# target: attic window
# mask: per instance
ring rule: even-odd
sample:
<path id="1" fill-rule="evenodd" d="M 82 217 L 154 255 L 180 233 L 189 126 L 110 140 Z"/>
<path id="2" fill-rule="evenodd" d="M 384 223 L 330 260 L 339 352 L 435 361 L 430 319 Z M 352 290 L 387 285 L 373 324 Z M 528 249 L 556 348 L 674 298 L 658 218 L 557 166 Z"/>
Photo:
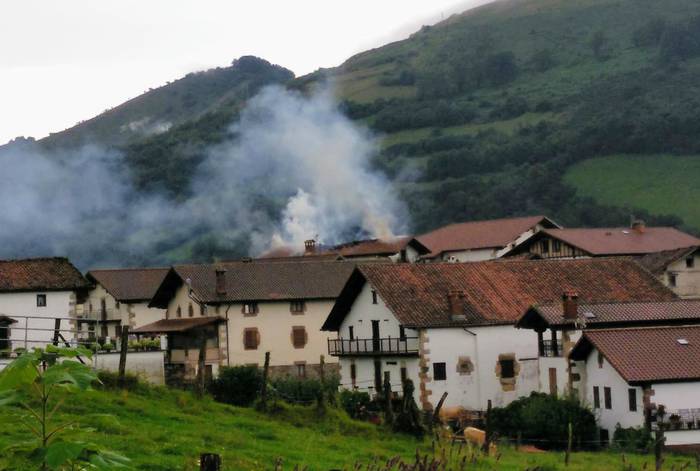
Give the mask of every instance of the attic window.
<path id="1" fill-rule="evenodd" d="M 372 290 L 372 304 L 378 304 L 378 299 L 376 290 Z"/>
<path id="2" fill-rule="evenodd" d="M 244 303 L 242 307 L 242 313 L 245 315 L 251 316 L 252 315 L 256 315 L 259 311 L 257 302 L 247 302 L 249 303 Z"/>
<path id="3" fill-rule="evenodd" d="M 669 274 L 668 276 L 669 282 L 669 286 L 672 287 L 676 287 L 677 285 L 677 275 L 675 274 Z"/>
<path id="4" fill-rule="evenodd" d="M 36 303 L 37 307 L 46 307 L 47 305 L 47 299 L 46 294 L 37 294 L 36 299 Z"/>
<path id="5" fill-rule="evenodd" d="M 297 300 L 295 301 L 291 301 L 290 306 L 290 312 L 296 314 L 303 314 L 305 310 L 306 306 L 305 305 L 305 301 L 301 300 Z"/>
<path id="6" fill-rule="evenodd" d="M 690 256 L 685 259 L 686 267 L 689 268 L 693 268 L 694 266 L 694 256 Z"/>
<path id="7" fill-rule="evenodd" d="M 689 341 L 687 339 L 683 338 L 678 338 L 680 339 L 677 339 L 678 344 L 683 345 L 689 345 Z"/>

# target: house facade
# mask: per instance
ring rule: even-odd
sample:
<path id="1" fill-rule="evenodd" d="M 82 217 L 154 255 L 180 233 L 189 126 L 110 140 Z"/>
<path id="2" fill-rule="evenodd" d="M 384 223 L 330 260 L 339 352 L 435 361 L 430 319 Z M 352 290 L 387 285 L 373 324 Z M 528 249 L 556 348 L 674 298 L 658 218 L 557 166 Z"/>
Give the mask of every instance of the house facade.
<path id="1" fill-rule="evenodd" d="M 89 284 L 79 271 L 65 258 L 35 258 L 31 259 L 0 261 L 0 344 L 3 348 L 2 355 L 7 356 L 17 349 L 42 348 L 54 341 L 56 325 L 59 325 L 60 341 L 72 341 L 76 336 L 76 325 L 74 321 L 77 307 L 85 299 Z"/>
<path id="2" fill-rule="evenodd" d="M 172 266 L 149 305 L 166 310 L 165 320 L 135 329 L 137 335 L 168 334 L 168 361 L 183 377 L 192 377 L 196 372 L 202 326 L 191 324 L 198 319 L 205 323 L 207 343 L 206 363 L 214 375 L 221 366 L 246 365 L 264 365 L 266 351 L 270 353 L 270 372 L 275 375 L 307 377 L 318 375 L 321 355 L 325 355 L 329 374 L 335 368 L 338 361 L 326 355 L 328 333 L 321 332 L 320 328 L 352 270 L 353 265 L 345 262 L 266 262 L 257 261 L 194 265 Z"/>
<path id="3" fill-rule="evenodd" d="M 400 391 L 403 379 L 410 378 L 415 385 L 415 400 L 425 410 L 432 410 L 444 392 L 448 393 L 445 406 L 483 412 L 490 406 L 503 406 L 515 399 L 541 389 L 538 355 L 538 335 L 533 331 L 514 328 L 515 322 L 527 306 L 538 303 L 550 303 L 561 298 L 562 293 L 572 289 L 581 290 L 592 299 L 629 301 L 641 295 L 657 299 L 675 299 L 674 295 L 647 272 L 630 260 L 602 260 L 533 261 L 520 260 L 480 262 L 461 264 L 383 264 L 361 265 L 353 272 L 323 326 L 323 330 L 336 333 L 336 338 L 329 340 L 329 354 L 340 359 L 341 387 L 376 393 L 381 391 L 384 376 L 388 373 L 394 391 Z"/>
<path id="4" fill-rule="evenodd" d="M 499 258 L 526 241 L 541 230 L 560 227 L 555 222 L 544 216 L 530 216 L 526 217 L 500 219 L 453 224 L 436 229 L 417 238 L 418 241 L 430 250 L 429 254 L 422 257 L 426 260 L 441 262 L 468 262 L 489 260 Z"/>
<path id="5" fill-rule="evenodd" d="M 694 247 L 671 250 L 655 253 L 645 255 L 637 258 L 637 261 L 655 275 L 663 283 L 672 290 L 680 297 L 686 299 L 696 299 L 700 298 L 700 247 L 694 246 Z"/>
<path id="6" fill-rule="evenodd" d="M 122 326 L 129 326 L 131 330 L 157 321 L 165 317 L 165 309 L 149 308 L 148 304 L 168 272 L 168 268 L 127 268 L 116 269 L 91 270 L 86 275 L 87 280 L 92 284 L 82 310 L 78 315 L 81 330 L 87 332 L 90 337 L 115 339 L 119 338 Z"/>
<path id="7" fill-rule="evenodd" d="M 611 439 L 616 427 L 641 427 L 656 428 L 660 425 L 656 416 L 659 406 L 663 405 L 666 412 L 662 418 L 666 436 L 666 446 L 681 448 L 700 445 L 700 338 L 700 326 L 690 326 L 620 329 L 605 329 L 585 332 L 572 351 L 570 357 L 576 364 L 581 373 L 578 384 L 579 398 L 595 412 L 601 431 L 601 439 L 605 441 Z"/>

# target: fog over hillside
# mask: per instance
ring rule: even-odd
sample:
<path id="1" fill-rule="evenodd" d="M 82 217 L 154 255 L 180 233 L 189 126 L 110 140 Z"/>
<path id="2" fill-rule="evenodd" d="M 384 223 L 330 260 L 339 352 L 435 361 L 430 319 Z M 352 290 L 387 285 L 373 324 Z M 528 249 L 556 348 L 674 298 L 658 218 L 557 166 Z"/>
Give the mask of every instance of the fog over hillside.
<path id="1" fill-rule="evenodd" d="M 314 237 L 327 244 L 365 236 L 386 236 L 407 230 L 407 212 L 397 198 L 391 185 L 383 175 L 370 169 L 370 160 L 377 151 L 376 143 L 368 132 L 346 118 L 338 111 L 329 91 L 325 90 L 307 98 L 279 87 L 268 87 L 252 99 L 237 122 L 231 125 L 232 138 L 209 148 L 203 163 L 191 169 L 192 177 L 189 190 L 180 202 L 156 192 L 138 192 L 131 183 L 132 179 L 118 152 L 91 145 L 72 151 L 47 152 L 32 142 L 19 142 L 3 148 L 0 158 L 5 170 L 0 176 L 0 257 L 7 258 L 52 255 L 67 255 L 83 268 L 112 265 L 166 263 L 181 259 L 184 254 L 170 252 L 184 244 L 200 242 L 215 234 L 219 251 L 235 255 L 256 254 L 274 244 L 302 245 L 304 239 Z"/>

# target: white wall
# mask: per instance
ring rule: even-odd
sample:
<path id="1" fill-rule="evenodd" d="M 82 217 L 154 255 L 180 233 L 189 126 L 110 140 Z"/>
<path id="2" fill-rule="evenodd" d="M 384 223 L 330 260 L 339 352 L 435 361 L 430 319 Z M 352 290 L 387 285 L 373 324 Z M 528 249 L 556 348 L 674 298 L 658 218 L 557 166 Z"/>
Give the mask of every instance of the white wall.
<path id="1" fill-rule="evenodd" d="M 452 251 L 441 253 L 441 261 L 456 262 L 472 262 L 490 260 L 497 257 L 497 249 L 476 249 L 474 250 Z"/>
<path id="2" fill-rule="evenodd" d="M 694 266 L 690 268 L 686 266 L 686 262 L 685 258 L 676 261 L 669 265 L 666 271 L 661 275 L 660 279 L 665 285 L 669 287 L 678 295 L 683 298 L 689 299 L 700 298 L 700 256 L 694 254 Z M 671 288 L 669 274 L 676 274 L 676 286 Z"/>
<path id="3" fill-rule="evenodd" d="M 585 380 L 581 384 L 582 393 L 581 398 L 593 411 L 601 428 L 608 430 L 611 438 L 618 423 L 624 428 L 644 426 L 644 418 L 643 393 L 642 388 L 630 386 L 615 370 L 605 358 L 601 367 L 599 367 L 597 350 L 594 349 L 588 357 L 585 366 Z M 628 389 L 636 389 L 637 411 L 632 413 L 629 409 Z M 594 402 L 593 389 L 594 385 L 599 387 L 600 409 L 593 409 Z M 611 409 L 605 409 L 605 387 L 611 387 Z"/>
<path id="4" fill-rule="evenodd" d="M 13 349 L 24 348 L 45 347 L 47 342 L 53 341 L 53 330 L 55 326 L 55 318 L 63 318 L 71 317 L 74 311 L 74 302 L 75 298 L 73 292 L 67 291 L 0 293 L 0 315 L 4 314 L 18 322 L 10 325 L 10 337 Z M 37 307 L 37 294 L 46 294 L 46 307 Z M 61 323 L 61 329 L 72 330 L 76 328 L 70 321 L 63 319 Z M 76 337 L 73 333 L 62 332 L 63 336 L 69 341 Z M 25 326 L 29 329 L 46 329 L 44 330 L 25 330 Z M 25 333 L 27 340 L 25 344 Z"/>
<path id="5" fill-rule="evenodd" d="M 369 283 L 365 283 L 349 312 L 341 324 L 337 337 L 349 339 L 349 326 L 353 326 L 354 330 L 354 338 L 359 339 L 372 339 L 372 320 L 379 320 L 380 337 L 385 338 L 389 337 L 397 339 L 400 335 L 400 324 L 393 314 L 387 307 L 379 294 L 377 294 L 377 304 L 373 304 L 372 299 L 372 288 Z M 406 329 L 406 337 L 418 337 L 417 331 L 410 329 Z"/>
<path id="6" fill-rule="evenodd" d="M 165 352 L 161 351 L 154 351 L 152 352 L 130 352 L 127 354 L 126 367 L 126 371 L 139 376 L 146 381 L 152 384 L 159 385 L 164 385 L 164 360 Z M 93 356 L 93 367 L 98 370 L 105 370 L 113 372 L 118 372 L 120 353 L 99 353 Z"/>

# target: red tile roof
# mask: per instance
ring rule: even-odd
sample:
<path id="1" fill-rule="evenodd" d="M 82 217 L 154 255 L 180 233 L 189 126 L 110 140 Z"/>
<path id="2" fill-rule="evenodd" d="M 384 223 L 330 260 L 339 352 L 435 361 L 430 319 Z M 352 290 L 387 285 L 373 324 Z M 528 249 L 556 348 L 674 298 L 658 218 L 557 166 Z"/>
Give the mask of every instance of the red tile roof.
<path id="1" fill-rule="evenodd" d="M 162 319 L 150 324 L 138 328 L 131 332 L 135 334 L 162 334 L 180 332 L 186 332 L 193 329 L 205 326 L 218 324 L 227 320 L 217 316 L 213 317 L 208 317 L 181 318 L 175 319 Z"/>
<path id="2" fill-rule="evenodd" d="M 430 251 L 416 239 L 411 236 L 400 236 L 389 239 L 368 239 L 353 241 L 333 246 L 317 246 L 315 251 L 310 253 L 305 253 L 300 249 L 295 249 L 289 246 L 279 247 L 271 250 L 262 255 L 258 260 L 293 258 L 299 260 L 316 260 L 320 258 L 326 259 L 334 257 L 343 258 L 366 257 L 370 256 L 385 257 L 397 254 L 408 246 L 412 246 L 421 254 L 425 254 Z"/>
<path id="3" fill-rule="evenodd" d="M 267 263 L 259 262 L 225 262 L 214 264 L 184 265 L 173 266 L 154 296 L 150 306 L 165 308 L 179 286 L 188 280 L 197 299 L 205 303 L 226 303 L 248 301 L 307 299 L 333 299 L 337 297 L 355 266 L 348 262 L 277 262 Z M 226 293 L 221 295 L 216 292 L 216 272 L 217 267 L 225 269 Z"/>
<path id="4" fill-rule="evenodd" d="M 571 353 L 571 358 L 581 361 L 587 359 L 593 348 L 599 350 L 607 360 L 626 382 L 634 384 L 653 382 L 664 382 L 700 380 L 700 326 L 598 330 L 586 331 Z M 678 342 L 679 338 L 687 341 L 687 346 Z"/>
<path id="5" fill-rule="evenodd" d="M 578 304 L 578 319 L 579 325 L 584 325 L 588 328 L 599 328 L 620 326 L 624 324 L 631 324 L 635 325 L 644 324 L 696 323 L 700 323 L 700 300 L 678 300 L 669 301 L 643 302 L 585 303 Z M 574 320 L 564 318 L 562 301 L 558 303 L 534 306 L 518 320 L 517 326 L 528 328 L 532 328 L 537 325 L 556 327 L 574 325 Z"/>
<path id="6" fill-rule="evenodd" d="M 687 248 L 700 245 L 700 239 L 671 227 L 646 227 L 642 231 L 629 228 L 586 228 L 564 229 L 548 229 L 541 232 L 537 237 L 541 237 L 546 234 L 595 256 L 616 255 L 638 255 L 677 249 L 682 248 Z"/>
<path id="7" fill-rule="evenodd" d="M 576 291 L 582 299 L 592 302 L 627 301 L 663 301 L 677 299 L 674 293 L 664 286 L 648 272 L 629 259 L 601 259 L 568 260 L 501 260 L 469 263 L 403 264 L 386 264 L 360 265 L 343 290 L 324 326 L 325 330 L 336 330 L 365 282 L 369 282 L 401 323 L 408 327 L 428 327 L 470 325 L 513 324 L 530 305 L 558 302 L 565 291 Z M 456 290 L 464 292 L 464 313 L 466 321 L 453 321 L 449 314 L 447 292 Z"/>
<path id="8" fill-rule="evenodd" d="M 491 248 L 504 248 L 514 241 L 521 235 L 534 227 L 538 224 L 542 224 L 546 227 L 559 227 L 545 216 L 530 216 L 528 217 L 510 218 L 459 223 L 445 226 L 420 236 L 416 238 L 431 251 L 431 256 L 436 256 L 443 252 Z"/>
<path id="9" fill-rule="evenodd" d="M 67 258 L 55 257 L 51 258 L 41 258 L 0 261 L 0 292 L 39 291 L 69 291 L 88 288 L 89 284 L 80 272 Z"/>
<path id="10" fill-rule="evenodd" d="M 96 282 L 103 286 L 117 301 L 126 303 L 150 301 L 153 296 L 165 277 L 169 269 L 167 268 L 128 268 L 126 269 L 102 269 L 89 271 L 86 275 L 87 279 L 91 281 Z"/>

